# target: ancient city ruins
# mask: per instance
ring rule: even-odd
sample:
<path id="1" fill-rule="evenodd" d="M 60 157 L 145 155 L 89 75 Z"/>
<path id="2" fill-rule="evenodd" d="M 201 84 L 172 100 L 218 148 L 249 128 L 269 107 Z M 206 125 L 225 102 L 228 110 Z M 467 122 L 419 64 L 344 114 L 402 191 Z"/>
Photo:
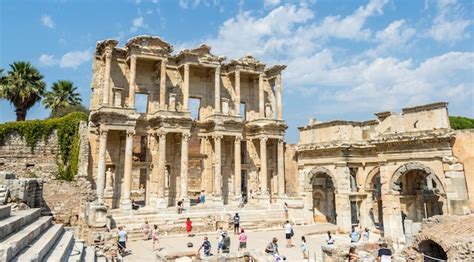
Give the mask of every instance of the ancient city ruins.
<path id="1" fill-rule="evenodd" d="M 55 166 L 51 162 L 56 153 L 51 147 L 56 143 L 52 134 L 50 144 L 39 142 L 35 150 L 44 154 L 30 152 L 20 138 L 13 134 L 0 145 L 0 170 L 11 171 L 21 178 L 32 172 L 42 174 L 39 186 L 25 186 L 4 172 L 1 183 L 17 191 L 36 190 L 30 208 L 47 208 L 57 221 L 77 228 L 76 237 L 85 239 L 86 243 L 106 247 L 118 225 L 127 225 L 131 239 L 139 239 L 141 226 L 145 219 L 159 226 L 163 235 L 182 234 L 185 217 L 192 217 L 196 232 L 213 232 L 219 227 L 228 227 L 233 213 L 240 212 L 245 229 L 281 228 L 286 219 L 297 225 L 329 224 L 331 231 L 347 234 L 352 226 L 369 229 L 381 237 L 376 243 L 388 242 L 400 260 L 422 261 L 421 253 L 454 261 L 474 260 L 474 214 L 474 134 L 473 130 L 455 131 L 450 128 L 447 103 L 441 102 L 404 108 L 401 113 L 377 112 L 374 119 L 362 122 L 337 120 L 326 122 L 310 119 L 308 124 L 299 128 L 300 138 L 298 145 L 290 145 L 285 142 L 286 123 L 283 117 L 282 99 L 282 75 L 285 65 L 267 65 L 250 55 L 237 59 L 229 59 L 212 54 L 209 46 L 174 51 L 172 45 L 155 36 L 136 36 L 120 46 L 117 40 L 110 39 L 97 42 L 93 62 L 89 121 L 81 123 L 79 170 L 74 182 L 57 184 L 50 175 Z M 339 261 L 342 249 L 322 247 L 325 261 Z M 442 238 L 443 234 L 451 234 L 461 222 L 468 231 L 455 231 L 464 237 Z M 176 202 L 184 199 L 185 215 L 176 214 Z M 374 242 L 359 247 L 373 255 Z M 256 250 L 252 256 L 258 261 L 268 261 Z M 197 203 L 199 194 L 206 194 L 206 203 Z M 157 259 L 163 261 L 170 258 L 158 252 Z M 427 227 L 439 228 L 438 232 L 431 232 Z M 138 210 L 132 210 L 132 204 L 141 206 Z M 58 199 L 54 192 L 63 193 Z"/>

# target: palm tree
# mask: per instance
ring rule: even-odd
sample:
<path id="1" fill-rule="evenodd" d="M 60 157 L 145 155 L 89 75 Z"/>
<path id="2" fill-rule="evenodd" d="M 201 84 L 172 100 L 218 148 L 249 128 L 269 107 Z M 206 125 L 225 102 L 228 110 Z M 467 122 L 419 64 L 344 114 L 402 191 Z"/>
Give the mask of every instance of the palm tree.
<path id="1" fill-rule="evenodd" d="M 53 113 L 57 110 L 61 108 L 65 108 L 71 106 L 79 105 L 82 101 L 80 94 L 76 92 L 77 89 L 71 81 L 67 80 L 59 80 L 53 83 L 52 87 L 52 91 L 46 93 L 43 103 L 46 107 L 51 109 Z"/>
<path id="2" fill-rule="evenodd" d="M 21 61 L 17 61 L 10 65 L 10 69 L 4 77 L 3 75 L 0 87 L 0 98 L 8 100 L 14 106 L 17 117 L 17 121 L 24 121 L 28 110 L 41 99 L 46 85 L 42 76 L 37 69 L 32 66 L 29 62 Z"/>

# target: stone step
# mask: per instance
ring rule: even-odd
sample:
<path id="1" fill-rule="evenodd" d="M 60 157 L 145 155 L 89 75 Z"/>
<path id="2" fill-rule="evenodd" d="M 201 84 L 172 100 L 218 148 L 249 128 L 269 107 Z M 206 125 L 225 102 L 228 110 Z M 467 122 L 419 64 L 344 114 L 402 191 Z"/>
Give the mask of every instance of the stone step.
<path id="1" fill-rule="evenodd" d="M 10 205 L 3 205 L 1 206 L 0 207 L 0 220 L 6 219 L 6 218 L 10 217 L 11 212 L 11 208 Z"/>
<path id="2" fill-rule="evenodd" d="M 83 240 L 76 240 L 74 243 L 72 250 L 67 260 L 66 261 L 71 262 L 94 261 L 92 260 L 84 260 L 85 255 L 86 251 L 85 245 Z"/>
<path id="3" fill-rule="evenodd" d="M 36 208 L 38 209 L 33 209 L 17 211 L 11 213 L 10 217 L 6 218 L 7 219 L 0 220 L 0 240 L 4 238 L 10 234 L 19 230 L 26 225 L 37 219 L 41 214 L 41 208 Z"/>
<path id="4" fill-rule="evenodd" d="M 90 246 L 89 246 L 85 248 L 85 252 L 84 254 L 83 261 L 88 262 L 93 262 L 97 261 L 96 259 L 95 252 L 94 248 Z"/>
<path id="5" fill-rule="evenodd" d="M 24 262 L 40 262 L 48 253 L 56 243 L 64 231 L 64 228 L 62 224 L 56 224 L 51 226 L 38 237 L 31 245 L 31 246 L 22 251 L 13 261 Z"/>
<path id="6" fill-rule="evenodd" d="M 46 256 L 45 261 L 67 261 L 70 255 L 74 245 L 74 233 L 69 231 L 65 231 L 52 249 L 50 253 Z"/>
<path id="7" fill-rule="evenodd" d="M 23 228 L 19 231 L 15 233 L 0 241 L 0 261 L 10 261 L 14 257 L 22 250 L 26 247 L 35 239 L 45 230 L 51 225 L 52 217 L 39 217 L 37 220 Z"/>

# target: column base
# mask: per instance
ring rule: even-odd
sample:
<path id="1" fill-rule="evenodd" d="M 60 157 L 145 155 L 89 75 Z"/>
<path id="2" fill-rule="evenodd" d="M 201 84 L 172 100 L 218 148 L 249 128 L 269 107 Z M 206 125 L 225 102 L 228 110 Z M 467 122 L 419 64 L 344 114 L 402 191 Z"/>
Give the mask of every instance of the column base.
<path id="1" fill-rule="evenodd" d="M 162 209 L 166 209 L 168 206 L 168 202 L 166 198 L 164 197 L 158 197 L 150 199 L 150 204 L 153 208 Z"/>
<path id="2" fill-rule="evenodd" d="M 218 196 L 213 196 L 212 198 L 208 200 L 210 205 L 215 206 L 222 206 L 224 205 L 224 201 L 222 197 Z"/>
<path id="3" fill-rule="evenodd" d="M 184 199 L 184 203 L 183 204 L 185 209 L 189 209 L 191 207 L 190 202 L 191 202 L 189 198 L 181 198 Z"/>
<path id="4" fill-rule="evenodd" d="M 124 199 L 120 201 L 120 209 L 125 210 L 132 210 L 132 203 L 130 199 Z"/>

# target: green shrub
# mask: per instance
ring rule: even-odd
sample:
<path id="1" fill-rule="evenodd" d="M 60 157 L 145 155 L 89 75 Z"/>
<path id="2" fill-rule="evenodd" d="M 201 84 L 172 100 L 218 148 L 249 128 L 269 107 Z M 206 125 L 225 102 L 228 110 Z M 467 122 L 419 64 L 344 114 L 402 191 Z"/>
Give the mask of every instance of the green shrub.
<path id="1" fill-rule="evenodd" d="M 465 117 L 457 116 L 451 116 L 449 117 L 451 128 L 458 130 L 461 129 L 474 129 L 474 119 L 469 118 Z"/>

